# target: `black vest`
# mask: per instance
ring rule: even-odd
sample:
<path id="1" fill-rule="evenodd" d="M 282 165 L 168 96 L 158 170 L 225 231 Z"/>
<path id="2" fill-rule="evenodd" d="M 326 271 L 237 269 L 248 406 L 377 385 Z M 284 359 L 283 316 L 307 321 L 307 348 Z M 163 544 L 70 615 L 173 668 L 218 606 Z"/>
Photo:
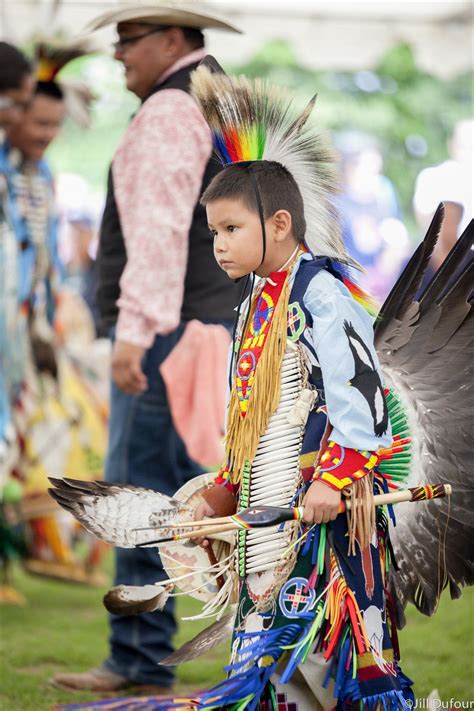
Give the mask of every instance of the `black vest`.
<path id="1" fill-rule="evenodd" d="M 198 204 L 195 207 L 189 234 L 188 259 L 181 316 L 184 321 L 194 319 L 215 321 L 234 318 L 234 308 L 238 302 L 240 290 L 217 265 L 213 255 L 213 246 L 207 223 L 205 208 Z M 114 194 L 112 170 L 109 169 L 107 196 L 101 227 L 97 263 L 98 284 L 97 289 L 97 302 L 100 314 L 101 328 L 104 332 L 117 323 L 118 309 L 116 303 L 120 296 L 119 282 L 127 261 L 126 250 Z M 198 64 L 193 64 L 178 71 L 156 87 L 150 95 L 162 90 L 172 88 L 189 92 L 190 74 Z M 201 194 L 220 169 L 220 165 L 212 157 L 207 165 L 201 187 Z"/>

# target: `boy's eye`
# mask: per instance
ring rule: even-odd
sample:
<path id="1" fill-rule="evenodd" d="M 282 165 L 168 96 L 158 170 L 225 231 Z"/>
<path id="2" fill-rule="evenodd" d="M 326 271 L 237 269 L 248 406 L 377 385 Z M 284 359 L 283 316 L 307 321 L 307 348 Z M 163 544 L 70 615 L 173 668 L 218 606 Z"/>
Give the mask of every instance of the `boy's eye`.
<path id="1" fill-rule="evenodd" d="M 227 231 L 231 233 L 235 232 L 237 228 L 237 227 L 233 225 L 228 225 L 227 227 Z"/>
<path id="2" fill-rule="evenodd" d="M 210 229 L 209 231 L 210 235 L 214 240 L 217 235 L 217 231 L 215 230 Z"/>

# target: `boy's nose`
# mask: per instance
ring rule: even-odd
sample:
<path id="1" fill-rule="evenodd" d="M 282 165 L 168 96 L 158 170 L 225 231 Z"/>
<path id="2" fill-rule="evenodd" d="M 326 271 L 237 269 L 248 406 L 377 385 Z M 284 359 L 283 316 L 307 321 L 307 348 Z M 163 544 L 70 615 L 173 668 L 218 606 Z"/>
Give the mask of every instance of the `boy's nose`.
<path id="1" fill-rule="evenodd" d="M 215 252 L 219 253 L 223 253 L 225 250 L 225 240 L 217 235 L 215 238 L 214 244 L 214 248 Z"/>

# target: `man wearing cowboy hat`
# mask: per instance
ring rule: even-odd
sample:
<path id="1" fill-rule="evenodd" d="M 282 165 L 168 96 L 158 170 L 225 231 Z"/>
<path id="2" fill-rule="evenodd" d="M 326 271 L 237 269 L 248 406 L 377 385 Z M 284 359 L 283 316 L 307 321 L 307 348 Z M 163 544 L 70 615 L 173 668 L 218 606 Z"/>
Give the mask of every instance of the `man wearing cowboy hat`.
<path id="1" fill-rule="evenodd" d="M 155 489 L 171 495 L 186 481 L 201 472 L 190 458 L 173 426 L 164 383 L 157 369 L 179 340 L 187 320 L 230 322 L 238 296 L 236 288 L 216 265 L 204 209 L 198 205 L 199 197 L 219 168 L 211 158 L 212 143 L 209 130 L 189 92 L 189 76 L 205 55 L 203 29 L 212 28 L 238 32 L 233 26 L 215 18 L 160 4 L 134 5 L 106 13 L 91 24 L 90 30 L 117 23 L 116 59 L 124 63 L 126 87 L 140 98 L 143 104 L 134 117 L 115 154 L 110 171 L 107 197 L 101 230 L 98 263 L 98 305 L 103 325 L 114 338 L 109 446 L 105 470 L 105 479 Z M 162 612 L 146 613 L 136 617 L 111 617 L 110 655 L 101 667 L 83 673 L 54 675 L 52 682 L 64 688 L 112 691 L 132 685 L 161 687 L 166 694 L 174 681 L 171 669 L 156 664 L 172 651 L 171 640 L 176 627 L 171 604 Z M 115 584 L 150 585 L 164 576 L 156 549 L 117 549 Z"/>

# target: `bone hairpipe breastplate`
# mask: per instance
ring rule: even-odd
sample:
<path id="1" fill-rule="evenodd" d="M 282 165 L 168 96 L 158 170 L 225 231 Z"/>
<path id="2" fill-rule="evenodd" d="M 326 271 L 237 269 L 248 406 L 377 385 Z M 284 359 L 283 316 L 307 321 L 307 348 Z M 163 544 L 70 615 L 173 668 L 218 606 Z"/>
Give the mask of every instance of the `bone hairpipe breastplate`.
<path id="1" fill-rule="evenodd" d="M 288 341 L 281 369 L 281 392 L 279 405 L 269 421 L 267 429 L 260 439 L 249 475 L 242 480 L 240 496 L 240 510 L 249 506 L 277 506 L 282 507 L 297 506 L 301 497 L 298 493 L 301 487 L 300 454 L 308 414 L 315 404 L 316 392 L 307 386 L 308 372 L 302 349 L 294 343 Z M 239 532 L 237 556 L 238 570 L 240 577 L 248 576 L 249 593 L 254 588 L 257 596 L 265 598 L 278 581 L 285 576 L 286 569 L 291 570 L 293 563 L 292 556 L 282 561 L 282 552 L 293 542 L 297 529 L 294 523 L 290 523 L 269 528 Z M 251 574 L 259 574 L 268 571 L 265 576 Z"/>

